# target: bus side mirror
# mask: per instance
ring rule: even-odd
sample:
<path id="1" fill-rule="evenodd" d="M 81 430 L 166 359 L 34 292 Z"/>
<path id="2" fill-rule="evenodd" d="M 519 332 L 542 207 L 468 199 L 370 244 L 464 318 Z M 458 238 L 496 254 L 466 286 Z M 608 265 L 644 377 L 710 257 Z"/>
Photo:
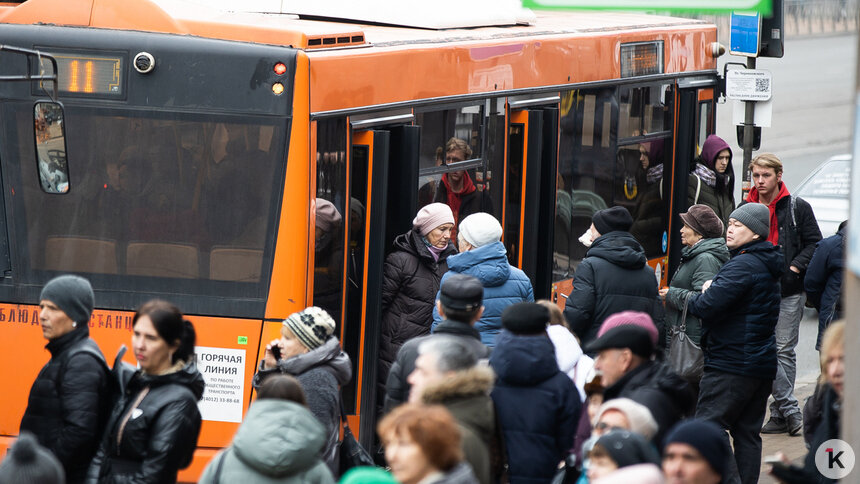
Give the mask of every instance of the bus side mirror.
<path id="1" fill-rule="evenodd" d="M 47 193 L 66 193 L 69 189 L 69 181 L 66 151 L 64 112 L 61 104 L 54 102 L 38 102 L 35 104 L 34 115 L 35 143 L 39 178 L 42 189 Z"/>

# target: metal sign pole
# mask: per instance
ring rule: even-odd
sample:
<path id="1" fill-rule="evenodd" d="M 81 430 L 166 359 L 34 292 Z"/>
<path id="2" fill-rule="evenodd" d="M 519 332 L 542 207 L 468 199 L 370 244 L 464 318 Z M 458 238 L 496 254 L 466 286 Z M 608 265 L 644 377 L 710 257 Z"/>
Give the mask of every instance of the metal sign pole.
<path id="1" fill-rule="evenodd" d="M 754 142 L 754 123 L 755 101 L 747 100 L 745 103 L 745 115 L 743 131 L 743 162 L 742 171 L 743 175 L 742 182 L 742 199 L 746 199 L 751 187 L 751 175 L 749 167 L 751 161 Z M 747 69 L 756 69 L 756 57 L 748 57 L 746 64 Z"/>

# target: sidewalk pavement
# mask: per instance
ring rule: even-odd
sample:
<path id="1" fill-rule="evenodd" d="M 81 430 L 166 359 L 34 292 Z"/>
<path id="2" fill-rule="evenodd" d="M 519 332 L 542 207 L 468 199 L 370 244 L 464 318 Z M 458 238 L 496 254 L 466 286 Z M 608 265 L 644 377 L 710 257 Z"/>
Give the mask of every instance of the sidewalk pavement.
<path id="1" fill-rule="evenodd" d="M 796 436 L 790 436 L 787 433 L 783 434 L 761 434 L 763 447 L 761 472 L 759 482 L 761 484 L 774 484 L 779 483 L 769 473 L 771 466 L 770 464 L 764 464 L 764 458 L 780 451 L 784 453 L 794 463 L 802 466 L 805 458 L 808 452 L 803 438 L 802 433 Z M 800 404 L 801 410 L 807 398 L 813 394 L 816 384 L 814 378 L 804 378 L 801 382 L 800 378 L 796 383 L 794 394 Z M 766 423 L 770 415 L 767 415 L 765 421 Z"/>

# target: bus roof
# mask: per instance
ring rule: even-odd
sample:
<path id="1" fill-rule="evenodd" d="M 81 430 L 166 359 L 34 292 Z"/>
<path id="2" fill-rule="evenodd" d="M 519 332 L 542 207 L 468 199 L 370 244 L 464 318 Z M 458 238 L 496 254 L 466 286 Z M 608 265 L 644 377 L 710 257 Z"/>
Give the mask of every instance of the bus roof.
<path id="1" fill-rule="evenodd" d="M 384 9 L 367 7 L 367 2 L 334 2 L 338 5 L 355 4 L 354 8 L 344 8 L 342 13 L 315 5 L 329 3 L 316 1 L 289 2 L 289 8 L 281 6 L 281 0 L 256 0 L 237 6 L 227 6 L 235 1 L 163 0 L 29 0 L 23 3 L 0 6 L 0 23 L 44 24 L 130 30 L 192 35 L 209 38 L 289 46 L 304 49 L 366 45 L 389 45 L 491 40 L 508 37 L 581 34 L 663 28 L 703 27 L 704 21 L 633 13 L 565 12 L 541 12 L 536 15 L 522 9 L 500 8 L 501 13 L 488 16 L 478 12 L 490 10 L 484 2 L 510 3 L 496 0 L 478 0 L 473 7 L 465 8 L 470 2 L 446 0 L 430 2 L 413 2 L 421 8 L 406 13 L 401 10 L 385 15 Z M 374 0 L 388 4 L 392 0 Z"/>

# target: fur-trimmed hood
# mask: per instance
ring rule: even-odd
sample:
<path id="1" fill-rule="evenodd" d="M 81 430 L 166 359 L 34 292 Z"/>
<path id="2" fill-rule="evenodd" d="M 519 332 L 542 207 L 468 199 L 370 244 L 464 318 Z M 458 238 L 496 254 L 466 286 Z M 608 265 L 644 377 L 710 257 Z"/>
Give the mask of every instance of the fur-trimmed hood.
<path id="1" fill-rule="evenodd" d="M 427 404 L 444 404 L 453 400 L 479 396 L 489 396 L 495 380 L 495 375 L 492 369 L 487 366 L 480 365 L 470 369 L 458 372 L 453 376 L 433 385 L 426 387 L 422 395 L 422 400 Z"/>

